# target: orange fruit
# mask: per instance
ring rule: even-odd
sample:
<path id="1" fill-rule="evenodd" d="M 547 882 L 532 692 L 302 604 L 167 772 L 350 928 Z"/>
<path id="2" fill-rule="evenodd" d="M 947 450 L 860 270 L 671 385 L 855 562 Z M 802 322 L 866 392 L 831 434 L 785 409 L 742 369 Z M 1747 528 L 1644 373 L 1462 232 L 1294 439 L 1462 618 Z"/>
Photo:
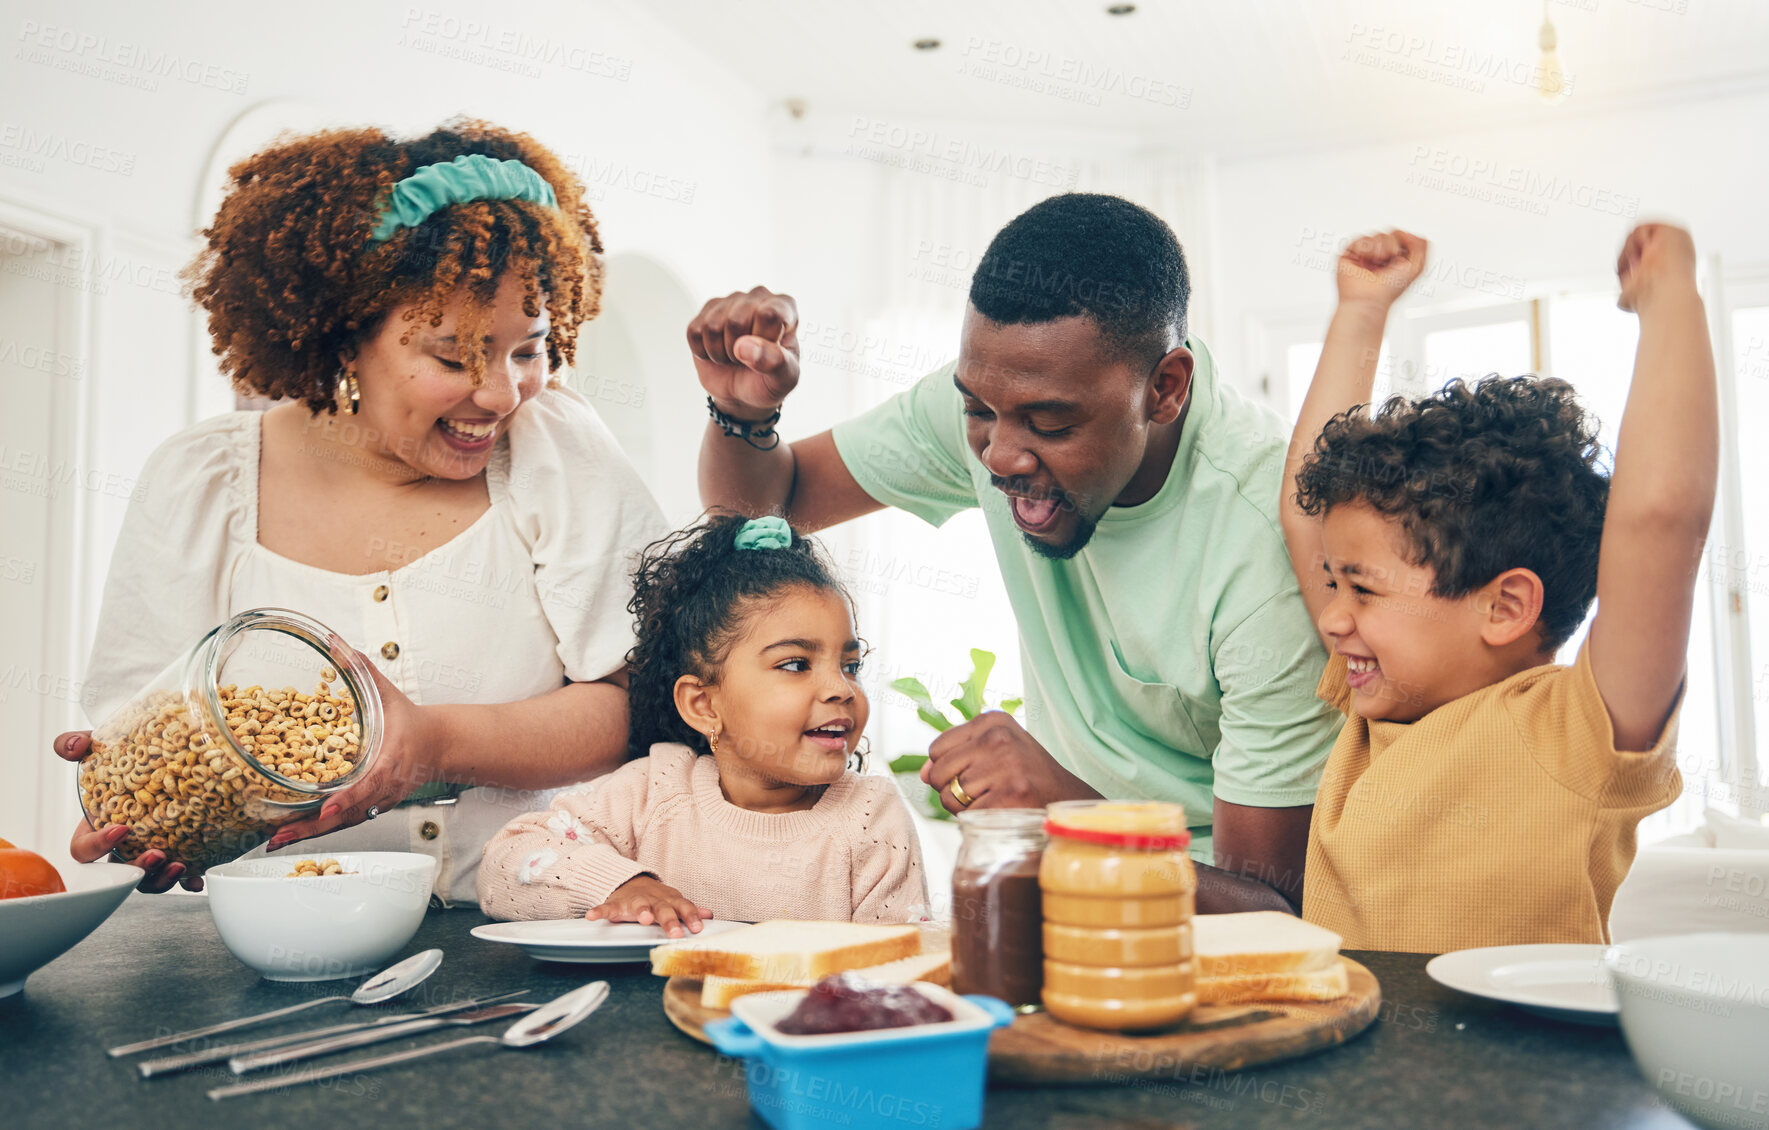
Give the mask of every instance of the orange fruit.
<path id="1" fill-rule="evenodd" d="M 65 892 L 66 888 L 56 869 L 46 859 L 34 852 L 16 847 L 1 839 L 0 846 L 0 899 L 13 898 Z"/>

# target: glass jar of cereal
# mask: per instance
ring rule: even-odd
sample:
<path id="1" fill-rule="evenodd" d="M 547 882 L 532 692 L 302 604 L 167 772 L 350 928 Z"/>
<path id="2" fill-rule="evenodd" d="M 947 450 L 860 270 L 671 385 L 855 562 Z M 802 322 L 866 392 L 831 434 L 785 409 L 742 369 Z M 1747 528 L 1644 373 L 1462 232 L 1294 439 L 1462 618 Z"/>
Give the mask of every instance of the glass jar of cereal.
<path id="1" fill-rule="evenodd" d="M 327 796 L 363 778 L 371 767 L 382 736 L 382 703 L 367 663 L 321 623 L 286 609 L 262 608 L 242 612 L 208 633 L 93 731 L 90 751 L 79 766 L 78 789 L 83 811 L 95 830 L 122 823 L 131 830 L 115 849 L 116 858 L 127 860 L 157 848 L 195 874 L 239 856 L 268 839 L 277 826 L 315 811 Z"/>

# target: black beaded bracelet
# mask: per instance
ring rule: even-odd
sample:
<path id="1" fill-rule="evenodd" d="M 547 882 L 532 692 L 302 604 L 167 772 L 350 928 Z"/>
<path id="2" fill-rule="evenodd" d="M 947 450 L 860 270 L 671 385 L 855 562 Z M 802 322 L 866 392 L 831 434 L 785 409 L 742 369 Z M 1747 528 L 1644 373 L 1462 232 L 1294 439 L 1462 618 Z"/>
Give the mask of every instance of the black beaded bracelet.
<path id="1" fill-rule="evenodd" d="M 768 418 L 760 421 L 743 421 L 727 415 L 718 409 L 710 394 L 707 398 L 707 406 L 712 419 L 720 428 L 724 435 L 741 438 L 752 447 L 764 451 L 778 447 L 779 437 L 775 427 L 781 417 L 780 409 L 776 409 Z"/>

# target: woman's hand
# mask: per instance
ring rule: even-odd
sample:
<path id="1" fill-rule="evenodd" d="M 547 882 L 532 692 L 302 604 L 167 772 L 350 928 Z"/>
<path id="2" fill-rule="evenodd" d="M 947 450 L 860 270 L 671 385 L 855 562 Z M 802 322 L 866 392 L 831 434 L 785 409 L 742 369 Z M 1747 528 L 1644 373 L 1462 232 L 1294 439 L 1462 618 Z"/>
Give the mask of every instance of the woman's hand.
<path id="1" fill-rule="evenodd" d="M 606 901 L 586 912 L 585 918 L 592 921 L 605 919 L 612 922 L 633 922 L 643 925 L 660 925 L 669 938 L 682 938 L 686 932 L 697 933 L 702 930 L 702 920 L 714 917 L 711 910 L 696 905 L 679 891 L 648 875 L 640 875 L 624 883 L 613 892 Z"/>
<path id="2" fill-rule="evenodd" d="M 280 827 L 265 848 L 270 852 L 295 842 L 359 824 L 370 818 L 369 808 L 385 813 L 421 786 L 437 778 L 428 758 L 441 745 L 429 735 L 433 716 L 402 693 L 379 669 L 364 659 L 381 697 L 383 725 L 381 744 L 373 766 L 364 779 L 326 799 L 317 815 L 293 821 Z M 334 637 L 333 644 L 349 658 L 356 653 Z"/>
<path id="3" fill-rule="evenodd" d="M 163 893 L 180 881 L 187 890 L 198 891 L 204 886 L 200 875 L 192 873 L 182 861 L 168 863 L 166 853 L 151 848 L 132 860 L 123 861 L 143 869 L 145 874 L 137 889 L 147 893 Z M 85 818 L 81 820 L 70 842 L 70 856 L 82 863 L 94 862 L 111 854 L 117 845 L 128 833 L 128 826 L 115 824 L 96 832 Z M 91 730 L 62 733 L 53 743 L 54 753 L 66 760 L 79 763 L 90 750 Z"/>

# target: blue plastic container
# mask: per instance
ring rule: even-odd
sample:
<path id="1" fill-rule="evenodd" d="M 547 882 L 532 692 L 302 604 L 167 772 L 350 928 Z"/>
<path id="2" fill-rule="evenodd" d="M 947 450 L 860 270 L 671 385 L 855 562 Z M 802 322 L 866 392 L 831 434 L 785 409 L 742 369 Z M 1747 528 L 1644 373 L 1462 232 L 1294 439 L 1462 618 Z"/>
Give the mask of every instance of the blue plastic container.
<path id="1" fill-rule="evenodd" d="M 750 994 L 733 1000 L 733 1016 L 707 1024 L 704 1032 L 718 1050 L 743 1061 L 748 1097 L 754 1110 L 776 1130 L 801 1130 L 839 1126 L 851 1129 L 937 1127 L 941 1130 L 965 1130 L 981 1125 L 990 1032 L 1013 1021 L 1013 1008 L 997 998 L 978 995 L 961 997 L 937 985 L 917 983 L 913 987 L 952 1012 L 952 1022 L 833 1035 L 797 1036 L 781 1034 L 774 1027 L 804 998 L 804 991 Z"/>

